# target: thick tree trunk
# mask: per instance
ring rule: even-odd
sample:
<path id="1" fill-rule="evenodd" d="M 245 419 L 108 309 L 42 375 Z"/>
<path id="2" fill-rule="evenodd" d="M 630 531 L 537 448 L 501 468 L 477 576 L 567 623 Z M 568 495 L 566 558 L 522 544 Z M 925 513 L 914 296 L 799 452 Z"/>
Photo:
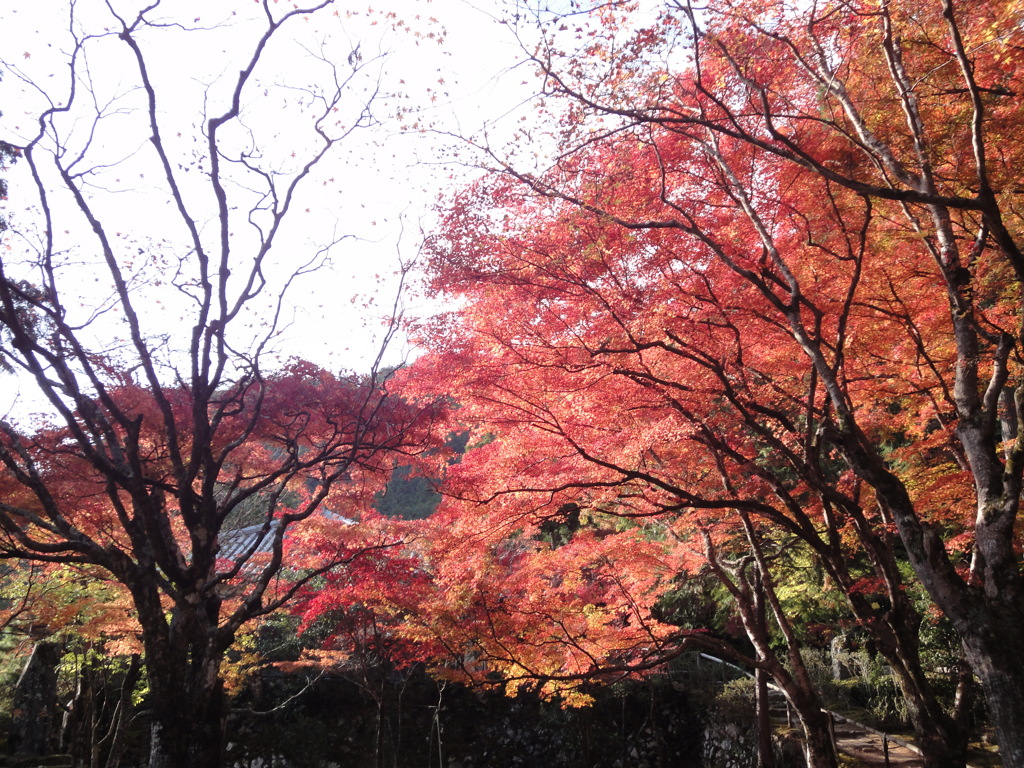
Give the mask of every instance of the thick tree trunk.
<path id="1" fill-rule="evenodd" d="M 153 717 L 151 728 L 149 768 L 221 768 L 226 718 L 225 696 L 222 683 L 216 676 L 212 686 L 188 673 L 180 676 L 168 675 L 162 670 L 156 674 L 163 679 L 155 685 L 152 671 L 150 679 Z"/>
<path id="2" fill-rule="evenodd" d="M 9 750 L 12 755 L 33 756 L 49 754 L 54 711 L 56 707 L 58 649 L 55 643 L 41 642 L 36 644 L 15 688 L 9 740 Z"/>
<path id="3" fill-rule="evenodd" d="M 1001 762 L 1004 768 L 1024 768 L 1024 652 L 1024 623 L 1006 615 L 997 632 L 976 632 L 965 638 L 964 646 L 970 662 L 979 679 L 988 704 L 991 720 L 996 729 Z"/>
<path id="4" fill-rule="evenodd" d="M 898 519 L 898 523 L 909 523 L 901 533 L 916 572 L 937 604 L 953 624 L 961 638 L 968 661 L 979 678 L 999 740 L 1000 756 L 1004 768 L 1024 768 L 1024 665 L 1024 616 L 1018 596 L 1016 563 L 1001 555 L 998 559 L 1003 564 L 1002 571 L 1012 571 L 1005 578 L 1008 583 L 999 584 L 990 564 L 998 558 L 992 557 L 982 579 L 988 585 L 984 590 L 965 584 L 953 570 L 935 534 L 908 515 Z M 923 743 L 936 750 L 942 749 L 936 737 Z M 934 720 L 937 726 L 947 718 L 944 714 Z"/>
<path id="5" fill-rule="evenodd" d="M 886 468 L 882 460 L 856 431 L 836 442 L 857 474 L 870 483 L 895 522 L 913 569 L 934 601 L 953 624 L 961 638 L 967 657 L 979 678 L 1000 743 L 1000 756 L 1004 768 L 1024 768 L 1024 664 L 1024 591 L 1013 535 L 1019 504 L 1019 485 L 1014 476 L 1009 484 L 993 467 L 991 452 L 982 449 L 984 440 L 971 432 L 972 420 L 962 417 L 957 429 L 970 460 L 979 496 L 975 554 L 977 569 L 972 566 L 971 584 L 964 580 L 949 558 L 944 541 L 936 530 L 922 522 L 904 484 Z"/>
<path id="6" fill-rule="evenodd" d="M 803 728 L 805 757 L 807 768 L 836 768 L 838 762 L 832 735 L 831 716 L 819 707 L 812 706 L 796 706 Z"/>
<path id="7" fill-rule="evenodd" d="M 204 588 L 201 580 L 196 590 L 180 594 L 168 612 L 152 580 L 124 578 L 132 592 L 142 630 L 151 715 L 149 768 L 221 768 L 226 721 L 225 695 L 219 671 L 226 651 L 234 639 L 233 630 L 220 625 L 221 601 L 214 591 Z"/>
<path id="8" fill-rule="evenodd" d="M 894 674 L 908 709 L 908 714 L 915 731 L 916 743 L 920 750 L 924 768 L 962 768 L 966 761 L 966 739 L 956 724 L 942 708 L 934 696 L 922 696 L 920 686 L 908 683 L 907 675 L 893 667 Z"/>
<path id="9" fill-rule="evenodd" d="M 803 731 L 804 749 L 807 768 L 836 768 L 838 761 L 832 736 L 831 717 L 823 708 L 822 704 L 803 667 L 798 650 L 790 649 L 789 660 L 792 671 L 779 663 L 774 656 L 764 658 L 768 662 L 763 671 L 770 675 L 796 713 Z M 759 636 L 755 641 L 765 639 Z"/>
<path id="10" fill-rule="evenodd" d="M 151 624 L 144 623 L 145 664 L 149 683 L 152 718 L 149 768 L 221 768 L 226 720 L 225 694 L 219 672 L 225 652 L 233 637 L 215 624 L 220 604 L 206 605 L 199 599 L 181 601 L 171 612 L 171 622 L 165 622 L 163 611 L 153 611 Z"/>
<path id="11" fill-rule="evenodd" d="M 897 614 L 898 606 L 894 606 L 889 623 L 874 625 L 872 634 L 877 642 L 879 651 L 888 663 L 905 701 L 925 768 L 961 768 L 966 764 L 966 734 L 942 707 L 920 664 L 916 617 L 909 617 L 903 609 Z"/>

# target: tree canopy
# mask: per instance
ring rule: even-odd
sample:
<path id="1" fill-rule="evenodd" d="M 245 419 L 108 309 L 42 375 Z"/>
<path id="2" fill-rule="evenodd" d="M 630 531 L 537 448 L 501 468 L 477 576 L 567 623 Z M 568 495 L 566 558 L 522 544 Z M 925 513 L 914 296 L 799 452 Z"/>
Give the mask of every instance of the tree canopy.
<path id="1" fill-rule="evenodd" d="M 813 3 L 675 0 L 650 18 L 630 4 L 518 8 L 507 20 L 540 78 L 541 99 L 507 146 L 467 137 L 482 173 L 474 183 L 443 196 L 423 250 L 421 291 L 447 301 L 447 311 L 410 323 L 424 354 L 407 367 L 349 374 L 275 354 L 294 280 L 325 266 L 338 234 L 295 260 L 287 235 L 305 185 L 353 132 L 373 123 L 381 85 L 358 47 L 316 49 L 310 57 L 321 80 L 295 94 L 266 71 L 268 49 L 331 2 L 284 11 L 266 0 L 240 72 L 206 91 L 192 145 L 169 132 L 162 87 L 149 63 L 172 26 L 154 9 L 107 17 L 93 33 L 71 24 L 70 73 L 39 110 L 37 133 L 16 147 L 37 187 L 40 225 L 17 230 L 24 252 L 0 260 L 0 357 L 44 396 L 51 421 L 0 424 L 0 557 L 44 565 L 62 590 L 94 579 L 72 620 L 31 583 L 35 570 L 13 576 L 39 616 L 104 630 L 142 657 L 154 706 L 150 766 L 218 766 L 226 710 L 225 659 L 249 622 L 276 611 L 307 649 L 284 666 L 428 667 L 439 677 L 589 703 L 591 684 L 652 674 L 690 649 L 711 650 L 756 672 L 761 703 L 769 677 L 797 714 L 808 766 L 834 768 L 838 759 L 807 652 L 849 629 L 885 662 L 929 768 L 965 765 L 974 680 L 979 680 L 1006 767 L 1024 768 L 1024 586 L 1018 521 L 1024 456 L 1024 316 L 1020 146 L 1023 6 L 1015 0 L 829 0 Z M 143 160 L 160 189 L 150 217 L 124 235 L 103 187 Z M 113 98 L 95 85 L 87 54 L 100 44 L 120 49 L 135 85 Z M 105 132 L 125 110 L 139 120 L 140 149 L 111 166 Z M 269 140 L 257 118 L 276 107 L 293 109 L 296 137 Z M 925 635 L 949 626 L 941 681 Z"/>
<path id="2" fill-rule="evenodd" d="M 495 438 L 450 473 L 448 491 L 466 518 L 488 510 L 487 527 L 532 528 L 567 503 L 624 521 L 618 537 L 644 526 L 674 551 L 696 552 L 747 609 L 743 619 L 756 656 L 800 707 L 813 763 L 831 764 L 829 744 L 814 744 L 816 706 L 799 670 L 799 639 L 774 587 L 785 551 L 796 544 L 812 553 L 892 664 L 931 765 L 964 759 L 956 723 L 937 705 L 917 655 L 919 612 L 911 605 L 903 561 L 958 631 L 998 726 L 1004 765 L 1021 765 L 1019 681 L 1022 600 L 1017 521 L 1021 475 L 1021 264 L 1016 127 L 1020 118 L 1017 4 L 831 2 L 802 6 L 722 0 L 701 8 L 676 2 L 649 28 L 637 30 L 624 11 L 605 5 L 593 12 L 598 21 L 574 46 L 572 23 L 554 24 L 532 57 L 542 76 L 558 152 L 553 166 L 538 173 L 488 145 L 478 146 L 489 175 L 452 200 L 430 250 L 429 287 L 459 299 L 461 308 L 421 329 L 433 352 L 418 364 L 426 387 L 458 394 L 452 420 Z M 765 627 L 785 638 L 788 667 L 777 658 Z"/>
<path id="3" fill-rule="evenodd" d="M 176 19 L 158 5 L 72 4 L 65 9 L 56 70 L 34 81 L 21 66 L 7 69 L 23 86 L 26 110 L 38 105 L 30 135 L 16 147 L 30 176 L 35 205 L 8 229 L 0 271 L 0 357 L 42 403 L 43 418 L 10 418 L 0 425 L 0 558 L 83 568 L 82 573 L 108 578 L 136 624 L 151 698 L 150 767 L 220 766 L 226 715 L 222 664 L 244 625 L 281 607 L 309 581 L 370 551 L 398 544 L 374 529 L 362 536 L 351 523 L 368 510 L 396 455 L 416 453 L 429 412 L 391 397 L 383 369 L 340 374 L 282 355 L 276 344 L 289 322 L 289 293 L 304 276 L 321 269 L 345 236 L 335 231 L 311 247 L 296 243 L 294 218 L 321 165 L 359 130 L 372 125 L 380 75 L 372 57 L 354 52 L 329 1 L 281 9 L 268 0 L 232 28 L 229 75 L 207 71 L 194 87 L 167 68 L 174 41 L 226 29 Z M 307 81 L 283 84 L 272 69 L 287 44 L 308 54 Z M 316 38 L 293 36 L 313 17 L 322 25 Z M 329 538 L 330 544 L 295 558 L 305 540 Z M 244 520 L 256 530 L 248 539 L 233 531 Z M 269 108 L 279 110 L 274 125 L 263 122 Z M 385 345 L 396 329 L 396 318 L 384 330 Z"/>

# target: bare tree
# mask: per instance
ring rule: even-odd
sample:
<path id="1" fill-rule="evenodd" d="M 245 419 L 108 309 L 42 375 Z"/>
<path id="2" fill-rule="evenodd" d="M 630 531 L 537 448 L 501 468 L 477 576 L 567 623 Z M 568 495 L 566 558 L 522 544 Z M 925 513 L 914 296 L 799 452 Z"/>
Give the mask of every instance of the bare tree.
<path id="1" fill-rule="evenodd" d="M 299 278 L 322 267 L 342 238 L 334 234 L 315 247 L 303 246 L 291 219 L 311 204 L 301 197 L 327 159 L 355 132 L 373 125 L 381 71 L 356 48 L 333 54 L 327 32 L 300 47 L 292 33 L 312 18 L 340 25 L 330 0 L 284 11 L 264 0 L 254 18 L 228 17 L 229 25 L 185 24 L 167 15 L 157 0 L 146 7 L 121 3 L 70 4 L 67 27 L 55 46 L 67 51 L 62 70 L 41 81 L 9 62 L 6 76 L 25 85 L 26 99 L 41 99 L 36 134 L 18 143 L 38 196 L 38 220 L 13 221 L 0 269 L 0 355 L 46 404 L 47 423 L 0 424 L 3 497 L 0 506 L 0 558 L 100 566 L 128 591 L 140 626 L 152 719 L 151 768 L 220 766 L 226 712 L 220 669 L 224 654 L 245 622 L 279 608 L 307 580 L 388 541 L 336 547 L 314 563 L 290 562 L 288 534 L 325 506 L 358 505 L 395 452 L 414 451 L 419 414 L 389 395 L 378 363 L 367 375 L 335 376 L 307 363 L 279 364 L 275 347 L 288 324 L 287 292 Z M 183 45 L 217 65 L 211 34 L 227 29 L 229 43 L 250 46 L 242 59 L 226 56 L 223 75 L 197 86 Z M 299 83 L 276 71 L 297 52 L 306 57 Z M 224 538 L 243 515 L 256 533 L 241 542 Z"/>

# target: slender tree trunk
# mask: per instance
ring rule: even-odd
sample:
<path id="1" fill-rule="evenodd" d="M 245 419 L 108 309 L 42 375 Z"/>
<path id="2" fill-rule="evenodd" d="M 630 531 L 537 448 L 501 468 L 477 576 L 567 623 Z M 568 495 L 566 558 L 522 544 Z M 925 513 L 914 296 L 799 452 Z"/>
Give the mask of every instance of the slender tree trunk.
<path id="1" fill-rule="evenodd" d="M 953 712 L 953 717 L 962 733 L 969 733 L 973 720 L 973 713 L 976 697 L 977 689 L 974 672 L 966 658 L 966 653 L 961 646 L 962 654 L 957 664 L 957 681 Z"/>
<path id="2" fill-rule="evenodd" d="M 765 670 L 759 668 L 755 669 L 755 698 L 757 729 L 757 768 L 775 768 L 770 712 L 768 675 Z"/>
<path id="3" fill-rule="evenodd" d="M 924 768 L 963 768 L 966 758 L 966 733 L 942 707 L 920 664 L 916 617 L 908 616 L 895 605 L 887 623 L 875 623 L 872 634 L 878 645 L 878 650 L 888 663 L 908 709 L 908 714 L 915 731 L 917 745 L 920 749 Z"/>
<path id="4" fill-rule="evenodd" d="M 119 768 L 125 749 L 125 737 L 127 729 L 134 715 L 134 706 L 132 702 L 132 696 L 136 685 L 141 675 L 141 657 L 137 654 L 132 654 L 129 667 L 121 684 L 119 699 L 116 706 L 108 734 L 103 741 L 109 741 L 109 747 L 105 764 L 105 768 Z"/>
<path id="5" fill-rule="evenodd" d="M 808 768 L 837 768 L 837 759 L 830 731 L 830 723 L 802 659 L 799 639 L 794 632 L 776 594 L 757 534 L 748 517 L 738 510 L 753 557 L 736 571 L 739 579 L 735 580 L 730 577 L 717 559 L 709 536 L 705 536 L 707 562 L 736 600 L 747 636 L 755 648 L 759 669 L 770 675 L 797 712 L 804 734 L 805 755 Z M 785 640 L 786 663 L 779 658 L 769 629 L 769 614 Z"/>

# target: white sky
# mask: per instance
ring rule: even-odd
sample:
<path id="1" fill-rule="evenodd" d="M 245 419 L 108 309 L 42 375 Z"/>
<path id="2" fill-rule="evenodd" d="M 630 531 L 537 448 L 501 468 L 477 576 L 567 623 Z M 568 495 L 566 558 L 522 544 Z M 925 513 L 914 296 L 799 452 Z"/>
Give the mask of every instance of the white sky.
<path id="1" fill-rule="evenodd" d="M 379 71 L 382 94 L 373 110 L 382 123 L 347 138 L 308 181 L 291 214 L 291 227 L 277 246 L 279 278 L 312 258 L 323 245 L 342 236 L 326 267 L 294 286 L 285 315 L 292 321 L 277 345 L 283 356 L 301 357 L 331 369 L 368 370 L 378 350 L 382 324 L 395 299 L 397 266 L 415 255 L 439 197 L 476 177 L 473 169 L 450 161 L 454 152 L 470 158 L 466 145 L 443 134 L 486 137 L 493 146 L 501 146 L 520 128 L 538 127 L 527 104 L 540 85 L 507 20 L 512 0 L 400 0 L 358 6 L 350 0 L 290 26 L 291 31 L 265 52 L 259 96 L 243 105 L 254 148 L 287 170 L 294 149 L 301 160 L 309 123 L 296 106 L 309 101 L 307 87 L 332 75 L 329 66 L 312 55 L 320 49 L 341 75 L 352 72 L 345 59 L 356 45 L 364 63 L 382 62 L 364 69 L 373 77 Z M 192 323 L 181 319 L 184 299 L 165 282 L 184 250 L 167 222 L 175 220 L 161 185 L 139 109 L 144 104 L 124 42 L 109 34 L 89 43 L 88 65 L 104 131 L 93 136 L 88 161 L 96 168 L 94 197 L 110 231 L 120 232 L 139 282 L 163 279 L 160 288 L 145 288 L 149 330 L 180 344 Z M 201 146 L 204 100 L 211 115 L 223 112 L 225 90 L 250 53 L 262 7 L 252 0 L 165 0 L 149 19 L 165 17 L 189 29 L 170 27 L 139 36 L 149 58 L 166 146 L 188 166 L 193 146 Z M 0 10 L 0 111 L 0 137 L 19 145 L 36 131 L 35 119 L 48 97 L 59 102 L 67 97 L 68 0 L 37 0 Z M 9 272 L 33 240 L 34 193 L 23 162 L 8 170 L 10 192 L 6 212 L 13 224 L 4 259 Z M 103 0 L 76 0 L 80 26 L 99 36 L 113 22 Z M 83 265 L 96 256 L 75 251 L 86 239 L 82 220 L 54 227 L 59 247 Z M 19 387 L 17 378 L 0 374 L 0 414 L 25 410 L 31 387 Z M 81 316 L 101 305 L 108 290 L 89 280 L 88 267 L 69 266 L 67 275 L 80 276 Z M 190 201 L 191 213 L 213 208 L 199 185 Z M 144 0 L 108 0 L 129 19 Z M 411 297 L 403 308 L 412 316 L 429 313 L 430 305 Z M 73 135 L 81 145 L 92 121 L 79 113 Z M 392 346 L 384 361 L 394 364 L 410 355 L 400 342 Z M 543 130 L 521 149 L 528 154 L 546 146 Z M 645 11 L 630 19 L 649 19 L 659 0 L 642 0 Z M 191 176 L 180 174 L 186 189 L 204 170 L 197 164 Z M 349 104 L 358 107 L 363 80 L 355 83 Z M 338 122 L 348 125 L 356 118 L 341 105 Z M 116 311 L 102 331 L 117 336 Z M 537 0 L 568 9 L 570 0 Z M 287 9 L 290 3 L 272 0 L 274 10 Z M 247 320 L 258 327 L 262 319 L 257 313 Z M 569 29 L 586 20 L 574 15 Z"/>
<path id="2" fill-rule="evenodd" d="M 482 2 L 479 8 L 460 0 L 391 0 L 375 10 L 343 3 L 340 21 L 327 9 L 305 25 L 293 22 L 296 40 L 267 51 L 268 72 L 284 88 L 300 88 L 330 72 L 304 52 L 325 40 L 327 54 L 338 62 L 357 44 L 364 62 L 383 52 L 381 81 L 384 94 L 373 109 L 383 124 L 346 139 L 307 187 L 295 210 L 288 242 L 302 261 L 338 233 L 349 237 L 332 251 L 330 267 L 303 281 L 291 295 L 295 319 L 282 344 L 287 352 L 331 368 L 367 369 L 375 353 L 381 319 L 394 301 L 396 264 L 414 256 L 438 195 L 471 179 L 473 171 L 446 162 L 455 143 L 435 133 L 407 129 L 414 123 L 453 133 L 474 134 L 486 123 L 498 138 L 515 121 L 509 116 L 539 85 L 527 68 L 517 66 L 524 55 L 508 28 L 497 21 L 502 12 L 497 2 Z M 169 143 L 185 154 L 197 136 L 206 84 L 231 81 L 252 34 L 244 15 L 261 9 L 253 1 L 165 0 L 159 10 L 196 29 L 226 20 L 229 26 L 213 30 L 161 31 L 160 45 L 151 48 L 159 98 L 168 115 L 163 132 Z M 113 227 L 138 240 L 140 254 L 146 261 L 138 273 L 152 275 L 162 256 L 169 262 L 175 251 L 153 243 L 168 235 L 152 212 L 159 199 L 155 170 L 142 168 L 132 151 L 145 146 L 147 134 L 136 110 L 142 99 L 126 87 L 126 46 L 114 37 L 93 44 L 89 64 L 100 103 L 110 100 L 109 132 L 93 142 L 92 163 L 120 163 L 116 171 L 96 175 L 110 192 L 101 205 Z M 0 47 L 5 72 L 0 87 L 0 136 L 17 144 L 31 136 L 43 96 L 24 83 L 27 78 L 60 100 L 67 91 L 67 3 L 62 0 L 37 0 L 0 11 Z M 272 153 L 294 140 L 286 89 L 249 105 L 249 123 L 260 133 L 255 142 Z M 6 212 L 16 228 L 31 228 L 34 198 L 23 162 L 7 172 L 11 187 Z M 77 14 L 93 31 L 104 6 L 95 0 L 79 0 Z M 0 376 L 0 414 L 7 411 L 17 383 L 11 376 Z M 174 325 L 173 291 L 164 291 L 162 304 L 170 325 Z M 140 7 L 135 0 L 112 0 L 115 8 Z M 399 105 L 406 110 L 404 130 L 393 114 Z M 406 351 L 399 344 L 388 357 L 399 361 Z M 83 289 L 83 303 L 94 304 L 100 299 Z M 73 249 L 76 232 L 70 231 L 63 245 Z M 442 44 L 424 36 L 446 31 Z M 215 84 L 207 97 L 214 103 L 219 93 Z M 19 239 L 7 237 L 16 255 Z M 427 311 L 425 307 L 408 306 L 412 313 Z M 283 269 L 296 266 L 286 258 Z"/>

